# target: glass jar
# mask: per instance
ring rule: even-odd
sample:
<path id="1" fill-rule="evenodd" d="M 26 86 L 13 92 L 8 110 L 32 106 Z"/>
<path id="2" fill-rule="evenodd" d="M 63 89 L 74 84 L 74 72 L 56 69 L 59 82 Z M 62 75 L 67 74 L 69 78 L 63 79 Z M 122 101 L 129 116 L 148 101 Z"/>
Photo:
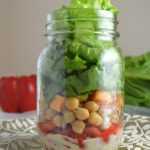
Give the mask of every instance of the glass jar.
<path id="1" fill-rule="evenodd" d="M 38 121 L 37 125 L 40 136 L 44 145 L 46 150 L 116 150 L 119 144 L 123 127 L 124 86 L 124 68 L 123 59 L 117 44 L 117 39 L 120 35 L 116 32 L 117 26 L 117 16 L 111 12 L 103 10 L 85 9 L 66 9 L 68 10 L 55 11 L 49 14 L 48 13 L 47 36 L 47 43 L 40 56 L 38 62 Z"/>

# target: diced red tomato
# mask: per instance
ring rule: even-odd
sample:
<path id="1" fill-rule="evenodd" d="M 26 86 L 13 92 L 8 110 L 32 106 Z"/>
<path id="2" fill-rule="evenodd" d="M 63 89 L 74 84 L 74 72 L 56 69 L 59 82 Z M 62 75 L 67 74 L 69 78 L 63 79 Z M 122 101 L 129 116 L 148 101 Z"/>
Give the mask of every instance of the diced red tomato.
<path id="1" fill-rule="evenodd" d="M 55 123 L 54 125 L 53 121 L 49 121 L 45 123 L 39 123 L 38 127 L 41 132 L 47 133 L 53 131 L 54 127 L 55 129 Z"/>
<path id="2" fill-rule="evenodd" d="M 94 138 L 99 137 L 99 129 L 96 127 L 87 127 L 85 131 L 88 138 L 89 137 Z"/>
<path id="3" fill-rule="evenodd" d="M 80 148 L 84 148 L 83 140 L 85 139 L 85 135 L 83 134 L 79 135 L 78 134 L 77 140 L 78 138 L 78 144 Z"/>

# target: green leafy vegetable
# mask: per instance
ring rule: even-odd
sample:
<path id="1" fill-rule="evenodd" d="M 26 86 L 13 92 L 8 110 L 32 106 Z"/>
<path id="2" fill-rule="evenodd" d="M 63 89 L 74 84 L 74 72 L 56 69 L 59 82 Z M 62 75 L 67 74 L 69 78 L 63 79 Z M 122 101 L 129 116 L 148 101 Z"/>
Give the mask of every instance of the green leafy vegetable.
<path id="1" fill-rule="evenodd" d="M 128 104 L 136 106 L 140 106 L 149 107 L 150 109 L 150 52 L 149 52 L 145 54 L 137 57 L 127 57 L 125 62 L 126 70 L 126 74 L 125 95 L 125 100 L 126 104 Z"/>
<path id="2" fill-rule="evenodd" d="M 67 57 L 65 57 L 65 68 L 67 71 L 69 73 L 73 71 L 79 71 L 83 70 L 87 68 L 86 63 L 86 61 L 82 59 L 78 56 L 76 55 L 74 59 L 71 59 Z"/>
<path id="3" fill-rule="evenodd" d="M 43 93 L 44 96 L 47 101 L 50 101 L 56 94 L 61 92 L 63 88 L 63 79 L 64 75 L 63 66 L 63 57 L 64 53 L 63 49 L 65 49 L 65 45 L 64 47 L 62 38 L 61 41 L 59 36 L 57 39 L 56 37 L 56 42 L 54 39 L 53 44 L 53 46 L 47 46 L 47 48 L 45 48 L 41 56 L 40 57 L 40 66 L 37 66 L 40 68 L 41 76 L 42 85 L 41 85 Z"/>
<path id="4" fill-rule="evenodd" d="M 82 58 L 92 63 L 97 63 L 100 57 L 100 55 L 102 51 L 103 50 L 99 47 L 100 48 L 93 48 L 91 47 L 76 41 L 73 41 L 71 44 L 69 49 L 67 50 L 70 52 L 75 55 L 77 54 Z"/>
<path id="5" fill-rule="evenodd" d="M 71 0 L 71 2 L 70 7 L 73 8 L 89 8 L 96 9 L 107 10 L 111 11 L 115 13 L 118 13 L 118 9 L 111 4 L 110 1 L 111 0 Z"/>
<path id="6" fill-rule="evenodd" d="M 100 84 L 101 73 L 100 70 L 96 67 L 93 68 L 77 75 L 74 75 L 69 77 L 65 79 L 65 88 L 66 86 L 65 93 L 68 97 L 69 96 L 81 95 L 88 92 L 100 89 L 101 85 L 100 86 L 101 82 Z"/>
<path id="7" fill-rule="evenodd" d="M 117 15 L 118 11 L 115 7 L 111 5 L 110 0 L 71 0 L 70 5 L 61 7 L 61 12 L 57 11 L 51 16 L 56 22 L 51 24 L 51 28 L 48 30 L 65 31 L 69 31 L 64 34 L 55 34 L 51 41 L 51 45 L 47 45 L 49 49 L 45 52 L 45 56 L 41 66 L 42 82 L 43 93 L 46 100 L 51 101 L 56 94 L 67 96 L 76 96 L 81 97 L 87 99 L 89 94 L 94 91 L 99 89 L 112 90 L 122 90 L 122 83 L 120 83 L 122 78 L 119 68 L 123 66 L 120 61 L 120 56 L 114 61 L 110 61 L 111 55 L 105 59 L 110 63 L 102 64 L 101 60 L 106 51 L 110 51 L 114 48 L 113 54 L 118 54 L 118 49 L 111 38 L 108 40 L 104 40 L 100 39 L 100 34 L 96 33 L 97 29 L 99 31 L 104 29 L 100 29 L 99 26 L 100 22 L 103 22 L 102 17 L 100 18 L 98 10 L 105 10 L 113 12 Z M 75 7 L 77 9 L 71 9 Z"/>

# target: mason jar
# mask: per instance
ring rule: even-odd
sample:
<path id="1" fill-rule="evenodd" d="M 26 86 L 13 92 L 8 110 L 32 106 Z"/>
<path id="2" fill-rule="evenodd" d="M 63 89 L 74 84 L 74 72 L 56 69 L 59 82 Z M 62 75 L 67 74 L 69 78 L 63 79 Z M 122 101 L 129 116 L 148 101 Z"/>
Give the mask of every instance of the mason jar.
<path id="1" fill-rule="evenodd" d="M 47 42 L 42 51 L 39 58 L 37 70 L 38 84 L 38 108 L 37 112 L 38 116 L 38 120 L 37 125 L 40 137 L 46 150 L 117 150 L 120 140 L 124 124 L 123 119 L 124 93 L 124 65 L 122 56 L 117 41 L 119 34 L 117 31 L 117 17 L 113 12 L 102 10 L 88 9 L 63 9 L 59 11 L 55 11 L 48 14 L 46 27 L 47 29 Z"/>

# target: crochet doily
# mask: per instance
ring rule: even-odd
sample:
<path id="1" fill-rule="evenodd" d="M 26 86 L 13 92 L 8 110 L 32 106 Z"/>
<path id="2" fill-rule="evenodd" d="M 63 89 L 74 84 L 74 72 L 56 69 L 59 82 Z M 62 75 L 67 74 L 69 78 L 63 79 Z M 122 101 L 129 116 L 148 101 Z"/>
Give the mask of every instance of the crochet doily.
<path id="1" fill-rule="evenodd" d="M 36 129 L 36 120 L 31 118 L 29 119 L 19 119 L 7 121 L 4 121 L 0 122 L 0 150 L 43 150 L 40 139 L 38 136 Z M 138 115 L 134 115 L 132 116 L 128 114 L 126 114 L 125 121 L 125 127 L 123 133 L 122 139 L 121 141 L 119 150 L 150 150 L 150 117 L 147 117 Z"/>

